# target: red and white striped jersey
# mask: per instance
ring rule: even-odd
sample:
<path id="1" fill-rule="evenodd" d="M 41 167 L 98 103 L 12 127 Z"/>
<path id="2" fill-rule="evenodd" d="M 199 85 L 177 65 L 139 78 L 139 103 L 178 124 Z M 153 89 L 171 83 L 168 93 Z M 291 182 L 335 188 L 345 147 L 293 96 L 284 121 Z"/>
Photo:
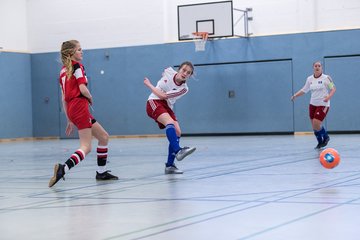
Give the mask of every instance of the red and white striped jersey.
<path id="1" fill-rule="evenodd" d="M 162 75 L 162 77 L 158 82 L 156 86 L 156 88 L 160 89 L 162 91 L 166 94 L 168 98 L 166 100 L 168 105 L 172 110 L 176 101 L 187 93 L 189 89 L 186 83 L 179 85 L 175 82 L 175 77 L 177 73 L 173 68 L 170 67 L 165 69 Z M 151 93 L 148 99 L 149 100 L 159 100 L 160 98 L 153 93 Z"/>

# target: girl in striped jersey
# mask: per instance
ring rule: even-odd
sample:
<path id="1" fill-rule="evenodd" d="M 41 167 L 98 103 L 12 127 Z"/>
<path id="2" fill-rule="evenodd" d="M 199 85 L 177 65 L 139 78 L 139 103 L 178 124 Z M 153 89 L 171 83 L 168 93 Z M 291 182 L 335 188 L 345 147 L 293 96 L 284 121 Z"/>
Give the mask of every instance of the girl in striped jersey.
<path id="1" fill-rule="evenodd" d="M 180 65 L 178 72 L 170 67 L 164 70 L 162 77 L 154 87 L 148 78 L 144 78 L 144 83 L 152 92 L 149 97 L 147 103 L 146 110 L 149 117 L 156 121 L 160 129 L 166 129 L 166 135 L 169 141 L 168 154 L 168 158 L 165 167 L 165 174 L 182 174 L 184 171 L 179 170 L 174 163 L 175 158 L 180 161 L 195 151 L 197 149 L 193 147 L 180 147 L 179 142 L 181 134 L 180 126 L 173 111 L 173 107 L 176 101 L 177 100 L 188 92 L 188 87 L 186 83 L 187 79 L 193 74 L 194 68 L 192 62 L 185 62 Z"/>
<path id="2" fill-rule="evenodd" d="M 318 143 L 315 149 L 320 149 L 326 146 L 330 139 L 327 132 L 322 123 L 326 116 L 329 110 L 330 106 L 330 100 L 334 94 L 336 90 L 336 88 L 330 76 L 323 74 L 322 65 L 320 61 L 313 63 L 313 75 L 309 76 L 303 88 L 301 89 L 291 97 L 291 100 L 294 101 L 296 97 L 301 96 L 311 90 L 311 96 L 309 108 L 309 115 L 315 135 L 317 139 Z"/>
<path id="3" fill-rule="evenodd" d="M 92 136 L 98 139 L 97 156 L 98 170 L 96 173 L 96 180 L 117 180 L 119 177 L 110 174 L 106 167 L 108 148 L 108 141 L 109 135 L 104 129 L 94 118 L 90 113 L 89 109 L 89 105 L 92 105 L 92 97 L 90 92 L 87 87 L 87 79 L 83 65 L 81 64 L 83 52 L 79 42 L 75 40 L 71 40 L 63 43 L 61 49 L 61 59 L 64 66 L 61 70 L 60 75 L 60 84 L 62 92 L 62 99 L 64 111 L 68 121 L 66 129 L 66 135 L 71 135 L 75 126 L 77 127 L 80 140 L 80 148 L 75 151 L 64 164 L 56 164 L 54 168 L 54 174 L 49 183 L 49 187 L 51 187 L 57 183 L 62 177 L 64 179 L 65 173 L 73 167 L 82 161 L 91 150 L 91 146 Z"/>

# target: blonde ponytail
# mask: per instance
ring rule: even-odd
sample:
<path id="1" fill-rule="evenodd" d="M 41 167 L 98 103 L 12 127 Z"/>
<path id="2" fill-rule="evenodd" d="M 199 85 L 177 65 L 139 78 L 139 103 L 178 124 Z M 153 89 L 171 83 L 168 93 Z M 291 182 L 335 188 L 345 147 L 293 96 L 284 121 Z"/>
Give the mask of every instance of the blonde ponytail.
<path id="1" fill-rule="evenodd" d="M 67 80 L 68 79 L 70 79 L 73 73 L 73 69 L 71 57 L 72 57 L 76 50 L 76 46 L 79 42 L 76 40 L 68 40 L 70 41 L 63 42 L 61 48 L 61 60 L 66 69 Z"/>

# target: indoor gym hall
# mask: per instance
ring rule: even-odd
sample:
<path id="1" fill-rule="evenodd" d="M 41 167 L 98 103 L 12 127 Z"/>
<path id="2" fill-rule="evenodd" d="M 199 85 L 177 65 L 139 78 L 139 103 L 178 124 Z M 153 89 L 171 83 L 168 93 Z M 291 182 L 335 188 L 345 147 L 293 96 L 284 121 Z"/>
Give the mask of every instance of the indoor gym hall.
<path id="1" fill-rule="evenodd" d="M 167 155 L 162 145 L 166 143 L 166 138 L 119 138 L 110 140 L 109 166 L 114 174 L 119 176 L 119 181 L 99 182 L 95 180 L 96 163 L 94 153 L 90 154 L 80 165 L 68 174 L 52 188 L 47 187 L 55 159 L 60 159 L 69 154 L 77 140 L 48 140 L 1 143 L 2 165 L 0 177 L 1 195 L 0 221 L 1 239 L 193 239 L 272 239 L 313 240 L 358 239 L 360 170 L 358 162 L 359 149 L 357 142 L 359 135 L 333 135 L 329 146 L 338 150 L 342 158 L 339 166 L 330 170 L 321 166 L 318 159 L 319 151 L 313 149 L 314 137 L 309 135 L 186 137 L 183 141 L 197 147 L 197 151 L 177 164 L 185 173 L 181 175 L 163 175 L 163 158 Z"/>

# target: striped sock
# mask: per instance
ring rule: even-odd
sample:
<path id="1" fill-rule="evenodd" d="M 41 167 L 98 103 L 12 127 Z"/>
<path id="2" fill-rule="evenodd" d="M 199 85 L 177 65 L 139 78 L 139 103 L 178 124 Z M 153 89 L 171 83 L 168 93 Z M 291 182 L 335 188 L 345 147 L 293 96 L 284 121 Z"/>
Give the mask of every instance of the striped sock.
<path id="1" fill-rule="evenodd" d="M 100 144 L 97 148 L 97 158 L 98 172 L 101 173 L 105 172 L 106 171 L 106 167 L 108 152 L 108 146 L 100 146 Z"/>
<path id="2" fill-rule="evenodd" d="M 80 163 L 85 157 L 85 154 L 83 150 L 81 149 L 79 149 L 75 151 L 65 163 L 69 170 L 73 167 Z"/>

